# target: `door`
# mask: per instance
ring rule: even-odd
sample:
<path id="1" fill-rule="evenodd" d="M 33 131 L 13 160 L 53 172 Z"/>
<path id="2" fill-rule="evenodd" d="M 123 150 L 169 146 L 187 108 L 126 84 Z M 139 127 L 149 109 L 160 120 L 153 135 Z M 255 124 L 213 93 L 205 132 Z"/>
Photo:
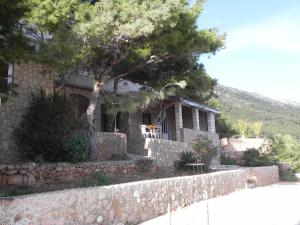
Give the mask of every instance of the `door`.
<path id="1" fill-rule="evenodd" d="M 168 140 L 168 125 L 166 117 L 162 122 L 161 125 L 162 139 Z"/>

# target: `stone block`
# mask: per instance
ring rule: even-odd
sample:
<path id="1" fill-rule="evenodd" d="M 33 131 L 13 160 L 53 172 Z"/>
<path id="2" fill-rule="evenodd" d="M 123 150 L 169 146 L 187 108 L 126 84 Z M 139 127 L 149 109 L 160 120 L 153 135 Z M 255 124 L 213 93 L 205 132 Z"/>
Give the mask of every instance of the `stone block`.
<path id="1" fill-rule="evenodd" d="M 22 185 L 23 183 L 23 176 L 21 175 L 12 175 L 8 177 L 8 184 L 15 185 Z"/>

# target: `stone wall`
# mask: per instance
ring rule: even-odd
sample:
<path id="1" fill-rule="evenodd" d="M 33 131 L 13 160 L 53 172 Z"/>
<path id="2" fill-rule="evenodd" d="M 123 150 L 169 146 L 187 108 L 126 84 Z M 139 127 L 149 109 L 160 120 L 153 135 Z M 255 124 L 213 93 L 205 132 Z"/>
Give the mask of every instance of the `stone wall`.
<path id="1" fill-rule="evenodd" d="M 159 139 L 146 138 L 146 139 L 139 138 L 133 142 L 133 140 L 131 146 L 136 146 L 128 152 L 132 153 L 150 157 L 154 160 L 156 166 L 166 168 L 166 167 L 170 168 L 174 168 L 174 162 L 179 159 L 180 152 L 185 151 L 194 151 L 192 147 L 191 143 L 186 143 L 184 142 L 167 140 Z M 215 166 L 220 164 L 220 160 L 219 153 L 212 161 L 211 165 Z"/>
<path id="2" fill-rule="evenodd" d="M 123 133 L 117 133 L 101 132 L 97 132 L 97 151 L 98 149 L 97 156 L 97 160 L 107 160 L 113 158 L 111 157 L 116 157 L 126 159 L 127 155 L 127 135 Z"/>
<path id="3" fill-rule="evenodd" d="M 166 167 L 175 169 L 174 164 L 175 161 L 178 160 L 180 152 L 185 151 L 193 151 L 192 147 L 188 144 L 183 142 L 174 141 L 157 139 L 152 139 L 148 138 L 146 139 L 145 140 L 145 149 L 148 149 L 148 156 L 152 158 L 153 159 L 156 166 L 166 168 Z"/>
<path id="4" fill-rule="evenodd" d="M 215 166 L 220 164 L 220 157 L 219 140 L 219 136 L 217 133 L 213 133 L 199 130 L 190 129 L 186 128 L 182 128 L 181 131 L 181 135 L 184 142 L 191 144 L 196 140 L 199 135 L 203 135 L 208 136 L 208 137 L 218 149 L 217 154 L 213 159 L 211 163 L 211 165 Z"/>
<path id="5" fill-rule="evenodd" d="M 121 223 L 134 224 L 153 218 L 166 213 L 169 203 L 172 210 L 189 205 L 202 200 L 207 196 L 210 198 L 231 193 L 245 188 L 247 174 L 245 170 L 237 170 L 192 176 L 135 182 L 109 186 L 66 190 L 40 194 L 0 199 L 0 224 L 11 225 L 9 224 L 56 225 L 58 224 L 65 225 L 69 224 L 76 225 L 97 224 L 114 225 Z"/>
<path id="6" fill-rule="evenodd" d="M 278 168 L 277 166 L 269 166 L 265 167 L 252 167 L 246 168 L 247 172 L 247 180 L 255 184 L 256 187 L 264 186 L 269 185 L 275 183 L 279 181 L 279 177 Z"/>
<path id="7" fill-rule="evenodd" d="M 219 135 L 216 133 L 212 133 L 204 131 L 197 130 L 186 128 L 182 128 L 181 131 L 181 135 L 184 142 L 189 143 L 193 143 L 196 138 L 200 135 L 205 135 L 209 137 L 209 139 L 211 139 L 215 146 L 219 146 Z"/>
<path id="8" fill-rule="evenodd" d="M 19 65 L 15 64 L 13 68 L 13 81 L 17 86 L 16 90 L 18 94 L 9 98 L 9 100 L 0 106 L 0 163 L 10 163 L 14 162 L 21 161 L 21 156 L 20 151 L 17 147 L 14 141 L 13 134 L 14 129 L 18 126 L 21 120 L 23 114 L 29 102 L 31 93 L 35 93 L 41 88 L 47 91 L 51 90 L 53 86 L 52 78 L 46 72 L 42 67 L 30 63 Z"/>
<path id="9" fill-rule="evenodd" d="M 60 163 L 38 164 L 34 163 L 16 164 L 6 164 L 0 165 L 0 185 L 35 185 L 52 184 L 70 181 L 79 179 L 79 178 L 87 176 L 97 172 L 108 175 L 130 174 L 136 172 L 135 162 L 131 161 L 100 161 L 98 162 L 90 162 L 74 164 L 68 163 Z"/>

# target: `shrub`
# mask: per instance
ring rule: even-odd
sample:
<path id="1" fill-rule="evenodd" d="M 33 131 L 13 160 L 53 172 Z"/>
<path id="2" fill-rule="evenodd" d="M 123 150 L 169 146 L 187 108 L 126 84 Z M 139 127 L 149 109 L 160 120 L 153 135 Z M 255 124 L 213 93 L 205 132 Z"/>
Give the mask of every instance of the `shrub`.
<path id="1" fill-rule="evenodd" d="M 176 161 L 175 162 L 175 167 L 178 169 L 184 169 L 185 164 L 189 163 L 193 163 L 197 161 L 198 159 L 197 154 L 196 156 L 195 152 L 189 151 L 182 151 L 184 152 L 180 152 L 179 157 L 180 158 Z"/>
<path id="2" fill-rule="evenodd" d="M 272 156 L 276 161 L 281 162 L 285 162 L 290 164 L 294 172 L 299 172 L 300 170 L 300 144 L 295 141 L 290 135 L 276 135 L 272 137 L 271 152 Z"/>
<path id="3" fill-rule="evenodd" d="M 213 141 L 209 139 L 208 136 L 204 135 L 199 135 L 195 141 L 193 145 L 193 148 L 198 155 L 201 160 L 205 165 L 204 166 L 205 171 L 209 171 L 209 168 L 213 157 L 217 155 L 217 146 L 216 146 L 211 142 Z"/>
<path id="4" fill-rule="evenodd" d="M 253 167 L 258 166 L 267 166 L 275 164 L 275 162 L 272 158 L 271 155 L 263 154 L 260 153 L 258 149 L 253 148 L 251 149 L 247 149 L 249 150 L 245 151 L 242 157 L 243 163 L 242 165 L 245 166 Z"/>
<path id="5" fill-rule="evenodd" d="M 24 115 L 19 127 L 15 131 L 15 136 L 19 147 L 23 150 L 24 156 L 27 159 L 35 161 L 47 161 L 51 162 L 64 161 L 69 161 L 69 154 L 66 154 L 63 143 L 65 138 L 71 135 L 78 126 L 79 124 L 76 119 L 72 102 L 65 96 L 55 92 L 47 96 L 42 90 L 38 95 L 32 95 L 32 98 L 28 108 Z"/>
<path id="6" fill-rule="evenodd" d="M 138 170 L 144 172 L 150 171 L 153 166 L 153 161 L 152 159 L 148 159 L 144 158 L 146 159 L 140 159 L 136 161 L 136 165 Z"/>
<path id="7" fill-rule="evenodd" d="M 86 137 L 82 135 L 78 134 L 76 134 L 64 139 L 63 144 L 65 155 L 70 162 L 76 163 L 89 160 L 88 159 L 88 142 Z"/>
<path id="8" fill-rule="evenodd" d="M 221 165 L 237 165 L 237 160 L 233 158 L 222 155 L 221 156 Z"/>

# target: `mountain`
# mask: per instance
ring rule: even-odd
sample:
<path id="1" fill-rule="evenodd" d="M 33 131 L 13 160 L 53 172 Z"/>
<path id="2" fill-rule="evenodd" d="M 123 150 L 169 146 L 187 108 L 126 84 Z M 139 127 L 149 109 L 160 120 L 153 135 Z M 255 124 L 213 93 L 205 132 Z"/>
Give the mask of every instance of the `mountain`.
<path id="1" fill-rule="evenodd" d="M 251 121 L 263 121 L 262 135 L 269 136 L 276 133 L 285 134 L 289 134 L 296 138 L 296 139 L 300 140 L 300 103 L 287 101 L 280 101 L 268 98 L 259 94 L 243 91 L 233 88 L 220 85 L 216 87 L 216 92 L 219 97 L 221 108 L 222 113 L 232 118 L 233 122 L 239 119 Z"/>

